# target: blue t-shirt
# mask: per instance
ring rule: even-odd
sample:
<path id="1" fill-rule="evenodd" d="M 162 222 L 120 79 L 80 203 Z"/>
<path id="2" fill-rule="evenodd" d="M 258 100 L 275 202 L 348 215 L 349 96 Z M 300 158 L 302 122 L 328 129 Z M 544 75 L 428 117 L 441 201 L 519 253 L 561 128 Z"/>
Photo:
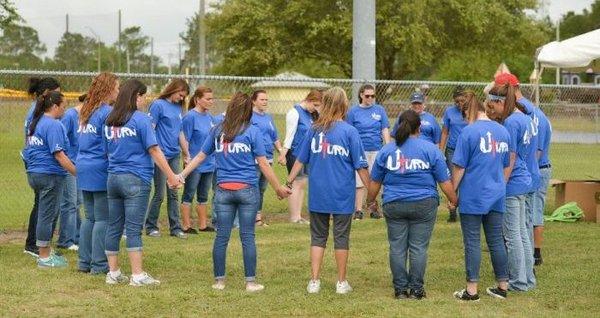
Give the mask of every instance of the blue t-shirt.
<path id="1" fill-rule="evenodd" d="M 139 111 L 135 111 L 127 123 L 123 127 L 104 126 L 104 132 L 103 136 L 108 155 L 108 172 L 112 174 L 132 174 L 137 176 L 145 182 L 150 185 L 154 172 L 154 165 L 151 157 L 148 151 L 150 147 L 157 145 L 157 142 L 150 118 L 144 113 Z"/>
<path id="2" fill-rule="evenodd" d="M 255 158 L 266 155 L 262 137 L 258 128 L 253 125 L 248 126 L 244 131 L 236 136 L 232 142 L 224 143 L 221 125 L 212 129 L 201 150 L 205 155 L 210 155 L 214 153 L 216 162 L 217 184 L 229 182 L 235 182 L 248 184 L 254 186 L 258 186 L 258 176 L 256 170 Z"/>
<path id="3" fill-rule="evenodd" d="M 460 213 L 467 214 L 485 215 L 492 211 L 505 212 L 506 184 L 504 180 L 503 169 L 510 165 L 510 154 L 509 150 L 510 136 L 506 128 L 496 122 L 488 120 L 477 120 L 472 124 L 465 127 L 458 138 L 453 158 L 451 163 L 466 169 L 458 188 L 458 208 Z"/>
<path id="4" fill-rule="evenodd" d="M 446 143 L 446 147 L 451 149 L 455 149 L 457 140 L 463 128 L 467 126 L 467 121 L 463 116 L 461 111 L 457 105 L 451 105 L 447 107 L 444 113 L 442 121 L 443 121 L 443 125 L 448 131 L 448 138 Z"/>
<path id="5" fill-rule="evenodd" d="M 309 174 L 309 197 L 308 204 L 310 212 L 341 214 L 350 214 L 354 213 L 356 179 L 355 178 L 355 170 L 368 167 L 361 140 L 358 131 L 346 122 L 341 121 L 333 124 L 330 130 L 325 133 L 316 131 L 314 128 L 310 128 L 302 142 L 298 152 L 297 160 L 304 164 L 308 164 Z"/>
<path id="6" fill-rule="evenodd" d="M 294 106 L 299 115 L 298 123 L 296 131 L 291 145 L 292 153 L 297 158 L 297 153 L 306 134 L 312 125 L 313 121 L 311 113 L 306 110 L 298 104 Z"/>
<path id="7" fill-rule="evenodd" d="M 358 105 L 351 107 L 346 116 L 346 121 L 357 129 L 359 133 L 365 151 L 377 151 L 383 147 L 382 129 L 389 128 L 389 121 L 384 108 L 377 104 L 369 106 L 365 107 Z"/>
<path id="8" fill-rule="evenodd" d="M 172 159 L 180 154 L 179 135 L 181 131 L 182 121 L 182 109 L 181 105 L 173 103 L 164 99 L 156 99 L 149 107 L 149 114 L 155 127 L 157 139 L 159 145 L 164 154 L 167 159 Z"/>
<path id="9" fill-rule="evenodd" d="M 223 122 L 224 121 L 225 113 L 220 113 L 214 116 L 213 117 L 214 122 L 215 126 Z"/>
<path id="10" fill-rule="evenodd" d="M 33 102 L 27 112 L 24 124 L 24 135 L 26 139 L 28 134 L 29 125 L 32 119 L 34 110 L 35 110 L 36 102 Z"/>
<path id="11" fill-rule="evenodd" d="M 441 129 L 436 119 L 433 115 L 429 113 L 424 111 L 420 115 L 421 122 L 419 138 L 426 140 L 434 144 L 439 144 L 441 139 Z M 400 123 L 400 116 L 394 126 L 392 133 L 392 136 L 395 136 L 397 130 Z"/>
<path id="12" fill-rule="evenodd" d="M 262 114 L 255 112 L 253 112 L 251 119 L 251 123 L 259 128 L 261 134 L 263 138 L 263 143 L 265 148 L 266 156 L 269 161 L 272 161 L 273 157 L 274 149 L 274 142 L 279 140 L 276 128 L 273 119 L 272 115 L 264 113 Z"/>
<path id="13" fill-rule="evenodd" d="M 537 191 L 540 185 L 541 177 L 538 160 L 537 156 L 539 139 L 538 134 L 538 128 L 532 118 L 530 122 L 531 139 L 528 148 L 528 152 L 526 160 L 526 165 L 529 172 L 531 176 L 531 186 L 529 192 L 533 192 Z M 531 116 L 533 117 L 533 112 Z"/>
<path id="14" fill-rule="evenodd" d="M 79 125 L 79 115 L 78 111 L 74 108 L 69 108 L 65 113 L 61 119 L 61 122 L 65 128 L 67 137 L 69 141 L 69 146 L 66 151 L 67 155 L 72 162 L 75 162 L 77 156 L 78 150 L 78 143 L 79 131 L 78 133 Z"/>
<path id="15" fill-rule="evenodd" d="M 108 161 L 105 144 L 102 136 L 106 119 L 113 108 L 106 104 L 102 104 L 90 117 L 87 125 L 79 127 L 79 149 L 76 161 L 77 175 L 77 184 L 80 189 L 86 191 L 106 191 L 106 187 L 108 174 Z"/>
<path id="16" fill-rule="evenodd" d="M 510 151 L 516 153 L 516 158 L 514 166 L 507 184 L 506 196 L 512 196 L 521 195 L 530 192 L 532 184 L 532 180 L 531 175 L 527 168 L 527 158 L 529 154 L 532 136 L 531 125 L 531 119 L 526 115 L 520 111 L 516 111 L 506 118 L 503 124 L 510 134 L 510 141 L 509 145 Z"/>
<path id="17" fill-rule="evenodd" d="M 393 142 L 386 145 L 377 154 L 371 173 L 372 180 L 383 183 L 383 203 L 395 201 L 416 201 L 433 197 L 438 198 L 437 182 L 444 182 L 449 180 L 450 176 L 443 154 L 436 146 L 419 138 L 409 137 L 400 148 Z"/>
<path id="18" fill-rule="evenodd" d="M 538 150 L 542 151 L 538 162 L 539 166 L 545 166 L 550 164 L 549 156 L 550 144 L 551 139 L 552 131 L 551 123 L 543 112 L 539 107 L 536 107 L 532 115 L 532 119 L 536 125 L 538 134 Z"/>
<path id="19" fill-rule="evenodd" d="M 185 138 L 189 144 L 189 152 L 192 159 L 200 152 L 205 141 L 209 135 L 212 128 L 217 124 L 210 113 L 206 112 L 201 113 L 193 109 L 184 116 L 182 123 L 182 128 Z M 195 170 L 196 172 L 203 173 L 213 172 L 215 169 L 215 163 L 214 156 L 210 154 Z"/>
<path id="20" fill-rule="evenodd" d="M 23 154 L 26 164 L 28 173 L 52 174 L 59 175 L 66 175 L 67 173 L 55 158 L 54 155 L 56 152 L 63 151 L 68 148 L 68 140 L 63 126 L 60 121 L 43 114 L 37 124 L 33 135 L 27 137 L 26 144 Z"/>

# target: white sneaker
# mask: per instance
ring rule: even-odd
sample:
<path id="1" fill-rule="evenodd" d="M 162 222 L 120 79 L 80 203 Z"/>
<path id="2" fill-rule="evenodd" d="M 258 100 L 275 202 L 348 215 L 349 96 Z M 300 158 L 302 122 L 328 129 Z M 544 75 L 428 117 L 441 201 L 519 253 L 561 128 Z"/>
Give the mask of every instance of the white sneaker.
<path id="1" fill-rule="evenodd" d="M 251 282 L 246 284 L 246 291 L 249 292 L 256 292 L 264 290 L 265 287 L 263 285 L 253 282 Z"/>
<path id="2" fill-rule="evenodd" d="M 69 245 L 68 250 L 74 251 L 78 251 L 79 248 L 78 245 L 74 244 L 70 246 Z"/>
<path id="3" fill-rule="evenodd" d="M 225 282 L 222 280 L 216 280 L 216 281 L 212 286 L 213 289 L 218 290 L 224 290 L 225 288 Z"/>
<path id="4" fill-rule="evenodd" d="M 320 284 L 321 284 L 320 280 L 313 280 L 311 279 L 308 284 L 306 290 L 307 288 L 307 292 L 311 294 L 319 293 L 320 289 Z"/>
<path id="5" fill-rule="evenodd" d="M 106 284 L 113 285 L 121 283 L 127 283 L 129 279 L 129 278 L 121 273 L 117 277 L 113 277 L 110 273 L 110 272 L 106 274 L 106 278 L 105 280 Z"/>
<path id="6" fill-rule="evenodd" d="M 341 282 L 338 281 L 336 284 L 336 293 L 341 294 L 346 294 L 352 291 L 352 288 L 347 281 L 346 279 L 345 281 Z"/>
<path id="7" fill-rule="evenodd" d="M 134 275 L 131 276 L 129 285 L 137 287 L 141 286 L 152 285 L 159 285 L 160 283 L 161 282 L 153 278 L 145 272 L 143 272 L 141 278 L 137 279 L 134 278 Z"/>

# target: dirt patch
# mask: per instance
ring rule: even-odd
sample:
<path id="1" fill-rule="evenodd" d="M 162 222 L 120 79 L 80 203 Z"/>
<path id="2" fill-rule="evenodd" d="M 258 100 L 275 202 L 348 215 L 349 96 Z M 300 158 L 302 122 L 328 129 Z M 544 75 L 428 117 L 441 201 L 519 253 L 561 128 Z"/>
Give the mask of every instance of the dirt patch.
<path id="1" fill-rule="evenodd" d="M 4 244 L 15 243 L 22 243 L 26 240 L 27 232 L 25 231 L 3 230 L 1 231 L 0 232 L 0 245 Z"/>

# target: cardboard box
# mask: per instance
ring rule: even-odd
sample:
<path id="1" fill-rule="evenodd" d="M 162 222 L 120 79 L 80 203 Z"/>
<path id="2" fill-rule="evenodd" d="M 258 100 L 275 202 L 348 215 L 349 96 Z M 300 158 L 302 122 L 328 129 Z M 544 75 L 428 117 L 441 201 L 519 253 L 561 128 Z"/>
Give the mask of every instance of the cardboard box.
<path id="1" fill-rule="evenodd" d="M 599 223 L 600 223 L 600 192 L 596 192 L 596 197 L 595 195 L 596 201 L 596 222 Z"/>
<path id="2" fill-rule="evenodd" d="M 590 222 L 600 222 L 600 207 L 597 202 L 599 198 L 597 194 L 600 190 L 600 180 L 565 180 L 567 181 L 551 179 L 551 185 L 556 188 L 555 195 L 555 208 L 558 208 L 568 202 L 577 202 L 578 206 L 583 210 L 585 215 L 584 220 Z"/>

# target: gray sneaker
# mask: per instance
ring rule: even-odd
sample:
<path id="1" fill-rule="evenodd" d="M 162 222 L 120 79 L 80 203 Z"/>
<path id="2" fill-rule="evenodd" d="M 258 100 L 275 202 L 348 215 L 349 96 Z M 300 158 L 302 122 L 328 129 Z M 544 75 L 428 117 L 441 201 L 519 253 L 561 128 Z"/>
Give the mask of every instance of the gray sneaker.
<path id="1" fill-rule="evenodd" d="M 134 279 L 133 274 L 129 281 L 129 285 L 137 287 L 142 286 L 155 285 L 159 285 L 160 283 L 161 282 L 153 278 L 145 272 L 142 273 L 143 277 L 140 279 Z"/>
<path id="2" fill-rule="evenodd" d="M 159 237 L 161 236 L 159 231 L 157 230 L 154 230 L 150 231 L 147 235 L 147 236 L 154 237 Z"/>
<path id="3" fill-rule="evenodd" d="M 113 285 L 124 283 L 127 283 L 129 280 L 129 278 L 121 273 L 120 274 L 119 276 L 115 277 L 111 276 L 110 272 L 106 274 L 106 278 L 105 280 L 106 284 Z"/>
<path id="4" fill-rule="evenodd" d="M 178 231 L 180 232 L 176 232 L 172 234 L 171 235 L 171 236 L 176 237 L 180 239 L 187 239 L 188 237 L 189 236 L 182 231 Z"/>

